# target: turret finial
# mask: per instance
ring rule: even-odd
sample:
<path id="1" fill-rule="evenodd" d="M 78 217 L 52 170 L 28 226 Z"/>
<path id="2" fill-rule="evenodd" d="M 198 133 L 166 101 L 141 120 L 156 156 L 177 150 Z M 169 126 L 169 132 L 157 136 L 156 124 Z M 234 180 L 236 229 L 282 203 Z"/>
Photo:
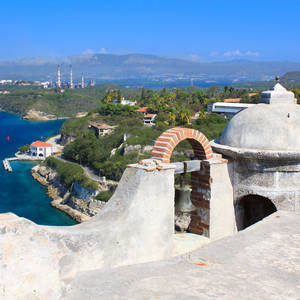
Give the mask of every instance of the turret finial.
<path id="1" fill-rule="evenodd" d="M 278 84 L 280 80 L 280 78 L 281 77 L 277 76 L 276 75 L 275 80 Z"/>

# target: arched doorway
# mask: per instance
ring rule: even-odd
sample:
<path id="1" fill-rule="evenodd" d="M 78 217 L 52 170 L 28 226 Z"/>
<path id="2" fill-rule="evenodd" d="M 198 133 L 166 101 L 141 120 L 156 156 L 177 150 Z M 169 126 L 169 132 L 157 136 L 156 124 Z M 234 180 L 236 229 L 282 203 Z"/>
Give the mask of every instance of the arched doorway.
<path id="1" fill-rule="evenodd" d="M 194 159 L 201 160 L 201 169 L 199 164 L 199 170 L 191 172 L 191 186 L 192 190 L 191 195 L 191 200 L 196 209 L 195 211 L 191 212 L 191 222 L 189 227 L 189 231 L 196 234 L 204 235 L 209 237 L 209 232 L 210 220 L 209 216 L 210 204 L 210 186 L 211 182 L 210 173 L 210 164 L 206 161 L 213 157 L 213 152 L 209 141 L 204 134 L 197 130 L 188 128 L 175 127 L 164 132 L 160 136 L 156 141 L 152 153 L 152 158 L 160 160 L 164 163 L 169 163 L 174 149 L 182 140 L 188 140 L 192 147 L 194 154 Z"/>
<path id="2" fill-rule="evenodd" d="M 237 228 L 238 230 L 242 230 L 252 225 L 266 217 L 271 214 L 277 211 L 276 207 L 271 200 L 265 197 L 259 195 L 252 194 L 242 197 L 235 205 L 235 213 Z"/>

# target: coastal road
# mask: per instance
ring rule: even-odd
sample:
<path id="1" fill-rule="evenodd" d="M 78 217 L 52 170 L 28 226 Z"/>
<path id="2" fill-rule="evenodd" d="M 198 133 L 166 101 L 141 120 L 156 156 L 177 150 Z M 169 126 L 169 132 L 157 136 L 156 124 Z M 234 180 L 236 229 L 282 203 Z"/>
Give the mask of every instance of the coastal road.
<path id="1" fill-rule="evenodd" d="M 64 146 L 63 146 L 60 144 L 59 144 L 61 137 L 61 136 L 59 133 L 58 135 L 51 137 L 45 141 L 50 144 L 51 144 L 56 147 L 57 151 L 63 151 Z"/>
<path id="2" fill-rule="evenodd" d="M 78 165 L 83 169 L 85 173 L 90 179 L 95 181 L 98 182 L 103 183 L 100 176 L 96 174 L 95 173 L 92 169 L 86 166 L 84 166 L 76 162 L 68 160 L 63 157 L 63 154 L 59 154 L 55 156 L 58 159 L 64 162 L 77 164 Z"/>

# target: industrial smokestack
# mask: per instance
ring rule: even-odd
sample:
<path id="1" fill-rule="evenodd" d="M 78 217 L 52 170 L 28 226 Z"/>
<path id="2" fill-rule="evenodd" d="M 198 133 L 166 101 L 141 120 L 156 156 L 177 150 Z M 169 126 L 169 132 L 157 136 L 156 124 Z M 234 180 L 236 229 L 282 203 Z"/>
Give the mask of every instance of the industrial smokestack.
<path id="1" fill-rule="evenodd" d="M 84 76 L 82 72 L 81 81 L 81 88 L 85 88 L 84 80 Z"/>
<path id="2" fill-rule="evenodd" d="M 57 87 L 60 88 L 61 88 L 61 74 L 60 65 L 58 65 L 57 72 Z"/>
<path id="3" fill-rule="evenodd" d="M 72 74 L 72 65 L 70 65 L 70 86 L 71 90 L 73 87 Z"/>

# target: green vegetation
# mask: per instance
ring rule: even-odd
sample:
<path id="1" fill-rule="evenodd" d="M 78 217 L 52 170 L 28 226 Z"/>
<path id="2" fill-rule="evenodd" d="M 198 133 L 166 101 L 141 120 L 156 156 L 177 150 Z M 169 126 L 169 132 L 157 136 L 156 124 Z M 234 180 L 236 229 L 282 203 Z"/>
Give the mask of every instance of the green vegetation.
<path id="1" fill-rule="evenodd" d="M 82 186 L 88 188 L 96 190 L 98 189 L 98 184 L 94 181 L 90 180 L 84 173 L 84 171 L 81 167 L 76 164 L 72 163 L 67 163 L 59 160 L 53 157 L 48 157 L 45 161 L 46 166 L 47 166 L 55 170 L 59 175 L 61 181 L 63 185 L 64 185 L 68 188 L 76 181 Z"/>
<path id="2" fill-rule="evenodd" d="M 104 202 L 108 202 L 108 200 L 112 197 L 113 193 L 112 191 L 103 191 L 99 193 L 98 193 L 95 198 L 97 200 L 103 201 Z"/>
<path id="3" fill-rule="evenodd" d="M 93 87 L 89 87 L 85 89 L 66 89 L 62 92 L 57 89 L 45 89 L 34 86 L 20 86 L 14 85 L 7 87 L 9 94 L 0 94 L 0 108 L 8 112 L 24 115 L 31 109 L 54 115 L 58 117 L 74 117 L 79 112 L 87 112 L 97 108 L 102 104 L 107 91 L 108 90 L 115 87 L 113 85 L 104 84 Z M 124 94 L 134 95 L 138 92 L 136 91 L 128 93 L 125 89 Z"/>
<path id="4" fill-rule="evenodd" d="M 136 108 L 131 106 L 117 104 L 113 104 L 112 100 L 123 96 L 119 90 L 112 89 L 106 92 L 102 105 L 98 108 L 91 111 L 86 117 L 78 119 L 72 119 L 65 122 L 61 130 L 61 134 L 71 136 L 76 138 L 73 142 L 69 143 L 64 149 L 64 155 L 67 159 L 75 161 L 93 168 L 96 172 L 113 180 L 119 180 L 127 164 L 136 163 L 138 160 L 151 157 L 151 153 L 144 153 L 140 150 L 135 150 L 130 152 L 124 153 L 124 148 L 129 145 L 139 145 L 142 147 L 148 145 L 153 145 L 158 136 L 166 129 L 176 126 L 183 126 L 197 129 L 201 131 L 210 139 L 219 138 L 229 120 L 217 115 L 205 113 L 205 107 L 211 100 L 209 93 L 214 94 L 215 97 L 229 97 L 246 95 L 246 91 L 237 91 L 233 88 L 226 88 L 219 90 L 211 90 L 206 92 L 202 90 L 194 89 L 182 90 L 178 89 L 168 91 L 164 88 L 161 92 L 141 89 L 140 97 L 133 98 L 130 100 L 136 100 L 140 106 L 147 106 L 149 112 L 153 112 L 157 113 L 156 125 L 153 129 L 142 125 L 143 114 L 136 112 Z M 117 127 L 112 134 L 97 138 L 94 131 L 88 128 L 91 122 L 105 122 L 111 125 L 116 125 Z M 189 159 L 182 154 L 185 149 L 191 147 L 188 141 L 183 141 L 176 148 L 177 153 L 173 155 L 172 160 L 176 160 Z M 191 124 L 191 117 L 198 111 L 199 117 Z M 125 142 L 124 139 L 125 134 L 127 138 Z"/>
<path id="5" fill-rule="evenodd" d="M 60 131 L 62 135 L 67 135 L 73 137 L 78 137 L 83 135 L 86 131 L 89 125 L 89 120 L 91 119 L 87 117 L 84 117 L 80 118 L 76 118 L 70 119 L 63 123 L 63 124 Z"/>
<path id="6" fill-rule="evenodd" d="M 107 116 L 128 116 L 135 115 L 136 113 L 136 108 L 128 105 L 125 105 L 108 103 L 101 106 L 100 107 L 97 111 L 100 115 Z"/>
<path id="7" fill-rule="evenodd" d="M 138 119 L 128 119 L 120 122 L 119 127 L 114 133 L 98 138 L 95 135 L 94 131 L 86 129 L 85 133 L 69 144 L 64 149 L 64 156 L 68 159 L 93 167 L 98 172 L 113 180 L 120 180 L 123 172 L 127 164 L 134 163 L 139 159 L 141 159 L 151 156 L 133 152 L 125 155 L 122 149 L 118 149 L 114 155 L 110 155 L 113 148 L 117 149 L 123 142 L 123 135 L 125 132 L 132 135 L 134 140 L 136 134 L 137 134 L 144 139 L 144 144 L 151 144 L 152 141 L 147 138 L 151 129 L 146 127 L 143 127 Z M 155 139 L 160 133 L 157 130 L 153 130 L 151 137 Z M 146 137 L 141 135 L 144 130 L 147 132 Z M 125 143 L 129 145 L 130 141 Z"/>
<path id="8" fill-rule="evenodd" d="M 29 151 L 30 149 L 30 145 L 28 144 L 25 145 L 21 146 L 17 149 L 21 152 L 24 153 L 25 153 Z"/>
<path id="9" fill-rule="evenodd" d="M 220 137 L 230 119 L 226 119 L 216 114 L 208 114 L 204 116 L 206 117 L 199 118 L 192 124 L 192 128 L 196 129 L 200 131 L 210 140 L 212 140 Z"/>

